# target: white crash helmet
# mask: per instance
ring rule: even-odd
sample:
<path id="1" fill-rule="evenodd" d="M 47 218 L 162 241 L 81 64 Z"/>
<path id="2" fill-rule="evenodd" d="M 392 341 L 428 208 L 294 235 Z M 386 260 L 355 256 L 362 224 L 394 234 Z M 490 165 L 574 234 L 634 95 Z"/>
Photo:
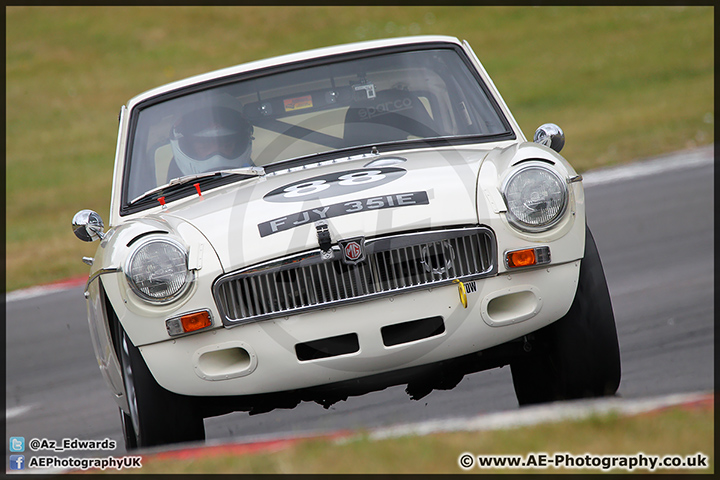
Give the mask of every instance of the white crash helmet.
<path id="1" fill-rule="evenodd" d="M 253 127 L 240 112 L 232 108 L 221 106 L 208 106 L 185 113 L 173 126 L 170 137 L 170 141 L 176 163 L 182 173 L 186 175 L 207 172 L 220 169 L 253 166 L 251 158 Z"/>

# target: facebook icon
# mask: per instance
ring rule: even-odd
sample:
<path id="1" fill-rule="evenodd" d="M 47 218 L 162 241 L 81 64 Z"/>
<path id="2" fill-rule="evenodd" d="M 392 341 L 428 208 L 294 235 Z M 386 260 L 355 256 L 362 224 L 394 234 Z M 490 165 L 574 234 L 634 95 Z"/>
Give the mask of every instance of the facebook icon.
<path id="1" fill-rule="evenodd" d="M 10 455 L 9 459 L 10 461 L 10 469 L 13 470 L 23 470 L 24 468 L 25 463 L 25 459 L 24 455 Z"/>

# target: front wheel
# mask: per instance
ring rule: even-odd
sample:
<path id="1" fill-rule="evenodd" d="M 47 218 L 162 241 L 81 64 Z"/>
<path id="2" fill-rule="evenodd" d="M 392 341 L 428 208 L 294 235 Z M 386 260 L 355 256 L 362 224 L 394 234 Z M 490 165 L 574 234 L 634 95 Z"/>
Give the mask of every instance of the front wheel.
<path id="1" fill-rule="evenodd" d="M 590 230 L 586 228 L 586 240 L 584 257 L 581 263 L 577 291 L 570 309 L 564 317 L 533 334 L 537 342 L 548 348 L 545 352 L 520 359 L 511 363 L 511 369 L 516 396 L 520 405 L 534 404 L 560 400 L 614 395 L 619 387 L 621 372 L 619 346 L 611 301 L 598 251 Z"/>
<path id="2" fill-rule="evenodd" d="M 155 380 L 144 361 L 139 350 L 131 341 L 117 320 L 119 356 L 129 408 L 129 412 L 120 411 L 126 447 L 128 451 L 137 448 L 183 442 L 201 441 L 205 439 L 203 416 L 197 411 L 193 398 L 176 394 L 161 387 Z"/>

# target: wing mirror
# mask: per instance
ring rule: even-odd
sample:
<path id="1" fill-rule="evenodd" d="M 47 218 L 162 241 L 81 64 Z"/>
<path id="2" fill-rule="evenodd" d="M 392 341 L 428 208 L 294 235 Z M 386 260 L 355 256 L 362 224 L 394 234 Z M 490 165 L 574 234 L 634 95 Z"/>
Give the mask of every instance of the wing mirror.
<path id="1" fill-rule="evenodd" d="M 533 141 L 536 143 L 546 146 L 557 152 L 559 152 L 564 147 L 565 141 L 564 133 L 558 125 L 551 123 L 543 124 L 536 130 Z"/>
<path id="2" fill-rule="evenodd" d="M 91 210 L 81 210 L 73 216 L 72 225 L 74 234 L 82 241 L 89 242 L 104 238 L 104 224 L 99 214 Z"/>

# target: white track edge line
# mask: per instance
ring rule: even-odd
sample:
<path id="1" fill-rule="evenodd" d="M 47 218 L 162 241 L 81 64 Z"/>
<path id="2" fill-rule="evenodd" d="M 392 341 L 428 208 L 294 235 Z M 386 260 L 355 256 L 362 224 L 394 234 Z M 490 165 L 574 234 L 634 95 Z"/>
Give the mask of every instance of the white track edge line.
<path id="1" fill-rule="evenodd" d="M 399 425 L 371 430 L 368 437 L 374 440 L 414 435 L 423 435 L 446 432 L 477 431 L 508 429 L 569 420 L 580 420 L 595 415 L 602 415 L 613 413 L 624 415 L 635 415 L 671 406 L 675 406 L 708 398 L 713 392 L 696 392 L 638 399 L 625 399 L 617 397 L 601 399 L 570 401 L 521 408 L 517 410 L 483 414 L 474 417 L 454 418 Z"/>

